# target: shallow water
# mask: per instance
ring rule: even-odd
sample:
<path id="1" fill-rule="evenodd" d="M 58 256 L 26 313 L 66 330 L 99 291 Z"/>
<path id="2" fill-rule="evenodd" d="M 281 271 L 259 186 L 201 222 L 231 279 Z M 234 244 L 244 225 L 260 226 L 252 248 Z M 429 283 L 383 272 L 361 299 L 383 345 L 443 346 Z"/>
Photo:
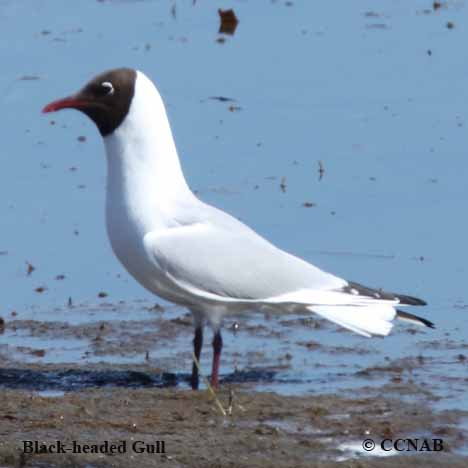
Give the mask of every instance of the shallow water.
<path id="1" fill-rule="evenodd" d="M 1 102 L 4 115 L 0 161 L 4 170 L 0 193 L 2 208 L 2 232 L 0 243 L 1 316 L 6 320 L 54 321 L 76 326 L 101 321 L 136 320 L 142 333 L 154 315 L 134 303 L 138 297 L 146 306 L 156 301 L 122 270 L 109 249 L 103 222 L 105 171 L 102 144 L 92 124 L 73 111 L 42 117 L 39 110 L 51 100 L 74 91 L 97 71 L 123 65 L 138 67 L 156 81 L 165 100 L 187 178 L 203 199 L 235 214 L 277 244 L 336 274 L 362 283 L 424 297 L 430 306 L 417 311 L 436 323 L 438 329 L 413 335 L 402 325 L 387 339 L 366 340 L 327 326 L 319 330 L 254 317 L 243 323 L 236 337 L 227 334 L 225 375 L 236 366 L 234 350 L 240 350 L 239 367 L 284 365 L 275 382 L 259 383 L 259 388 L 289 393 L 343 391 L 387 379 L 378 372 L 359 377 L 357 371 L 401 358 L 424 356 L 425 364 L 411 371 L 418 382 L 430 382 L 441 399 L 437 405 L 468 408 L 466 393 L 466 362 L 468 329 L 466 267 L 468 263 L 466 202 L 468 198 L 466 142 L 468 60 L 462 46 L 467 40 L 465 2 L 449 2 L 435 12 L 431 2 L 292 2 L 219 2 L 215 7 L 205 2 L 121 1 L 87 1 L 70 4 L 53 0 L 13 2 L 1 1 L 0 23 L 5 39 L 0 45 L 5 68 L 0 78 Z M 0 337 L 0 347 L 16 350 L 9 358 L 19 363 L 109 362 L 134 364 L 144 361 L 144 353 L 85 354 L 92 343 L 88 337 L 35 336 L 29 329 L 8 329 Z M 175 364 L 171 354 L 185 356 L 170 370 L 178 374 L 189 370 L 191 329 L 187 328 L 162 344 L 153 343 L 161 364 Z M 216 7 L 233 7 L 241 22 L 233 36 L 220 36 Z M 102 291 L 110 303 L 126 302 L 115 310 L 94 305 Z M 47 350 L 42 358 L 17 350 L 18 346 Z M 362 353 L 326 351 L 338 345 L 366 350 Z M 314 340 L 324 347 L 312 351 L 296 342 Z M 69 313 L 66 305 L 69 298 L 86 306 Z M 260 325 L 267 327 L 263 334 L 242 331 Z M 207 99 L 214 96 L 233 97 L 234 103 Z M 319 160 L 325 172 L 320 180 Z M 35 268 L 29 276 L 27 262 Z"/>
<path id="2" fill-rule="evenodd" d="M 366 395 L 377 398 L 384 392 L 408 403 L 429 402 L 434 411 L 466 409 L 468 404 L 466 393 L 467 345 L 454 333 L 434 342 L 432 331 L 416 327 L 397 326 L 394 333 L 385 339 L 363 339 L 322 320 L 297 315 L 277 316 L 255 314 L 248 317 L 236 317 L 226 320 L 221 370 L 221 385 L 242 384 L 260 391 L 272 391 L 284 395 L 302 395 L 339 394 L 345 396 Z M 37 310 L 29 317 L 17 317 L 6 322 L 0 345 L 0 361 L 4 371 L 0 372 L 0 386 L 8 388 L 46 390 L 77 390 L 95 386 L 160 387 L 178 385 L 188 389 L 193 331 L 189 315 L 179 308 L 155 309 L 152 304 L 137 303 L 82 305 L 55 310 L 53 318 L 49 309 Z M 209 376 L 212 353 L 210 344 L 211 334 L 207 331 L 201 361 L 203 375 Z"/>

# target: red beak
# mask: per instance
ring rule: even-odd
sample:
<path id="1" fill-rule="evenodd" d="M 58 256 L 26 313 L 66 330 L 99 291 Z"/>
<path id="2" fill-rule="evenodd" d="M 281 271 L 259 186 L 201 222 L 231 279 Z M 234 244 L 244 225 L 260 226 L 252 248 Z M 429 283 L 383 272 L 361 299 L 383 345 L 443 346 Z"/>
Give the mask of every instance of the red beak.
<path id="1" fill-rule="evenodd" d="M 44 113 L 55 112 L 60 110 L 69 108 L 74 109 L 81 109 L 89 104 L 88 102 L 82 99 L 78 98 L 74 96 L 70 96 L 50 103 L 43 108 L 42 111 Z"/>

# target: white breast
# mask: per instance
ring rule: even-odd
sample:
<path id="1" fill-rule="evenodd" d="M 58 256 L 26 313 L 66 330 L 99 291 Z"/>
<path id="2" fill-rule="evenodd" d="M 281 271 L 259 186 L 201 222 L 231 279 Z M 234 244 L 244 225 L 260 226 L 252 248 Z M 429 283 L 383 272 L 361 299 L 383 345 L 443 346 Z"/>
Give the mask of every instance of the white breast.
<path id="1" fill-rule="evenodd" d="M 107 160 L 106 226 L 108 234 L 114 253 L 131 275 L 147 289 L 173 302 L 181 302 L 181 298 L 175 296 L 167 291 L 167 281 L 163 273 L 157 266 L 145 248 L 143 241 L 145 235 L 158 230 L 170 228 L 174 221 L 170 215 L 180 200 L 189 200 L 194 197 L 187 185 L 181 170 L 177 153 L 163 103 L 158 92 L 150 80 L 138 71 L 134 95 L 128 114 L 120 126 L 111 134 L 104 138 Z"/>

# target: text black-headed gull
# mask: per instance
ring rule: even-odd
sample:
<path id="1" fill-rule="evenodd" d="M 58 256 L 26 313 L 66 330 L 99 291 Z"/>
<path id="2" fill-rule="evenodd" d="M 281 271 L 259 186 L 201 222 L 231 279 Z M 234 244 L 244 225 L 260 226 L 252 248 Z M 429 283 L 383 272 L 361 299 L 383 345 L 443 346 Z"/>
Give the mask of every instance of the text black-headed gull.
<path id="1" fill-rule="evenodd" d="M 276 247 L 234 217 L 199 200 L 188 187 L 182 171 L 163 102 L 155 86 L 142 72 L 125 67 L 101 73 L 75 95 L 53 102 L 44 108 L 42 112 L 51 112 L 66 108 L 76 109 L 86 114 L 97 126 L 104 140 L 107 158 L 107 186 L 106 215 L 107 231 L 115 255 L 134 278 L 148 290 L 167 300 L 188 308 L 193 314 L 195 327 L 194 354 L 199 359 L 202 346 L 204 324 L 208 323 L 214 332 L 211 384 L 217 387 L 222 341 L 220 329 L 225 314 L 259 310 L 278 312 L 313 312 L 363 336 L 386 335 L 391 331 L 393 319 L 398 318 L 431 327 L 432 322 L 397 309 L 398 305 L 425 305 L 424 301 L 414 297 L 368 288 L 324 272 L 313 265 Z M 194 362 L 192 370 L 192 388 L 198 388 L 198 369 Z"/>

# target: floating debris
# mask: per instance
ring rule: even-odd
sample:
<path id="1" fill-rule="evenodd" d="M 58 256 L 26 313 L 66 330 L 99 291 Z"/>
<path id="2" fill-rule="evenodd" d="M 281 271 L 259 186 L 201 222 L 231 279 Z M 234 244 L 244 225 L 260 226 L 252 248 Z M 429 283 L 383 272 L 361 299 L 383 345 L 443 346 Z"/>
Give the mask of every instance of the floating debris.
<path id="1" fill-rule="evenodd" d="M 218 9 L 218 13 L 220 18 L 220 22 L 219 33 L 225 34 L 234 35 L 236 29 L 238 25 L 239 21 L 237 18 L 233 9 L 225 10 Z"/>
<path id="2" fill-rule="evenodd" d="M 311 202 L 307 202 L 307 201 L 302 204 L 303 207 L 308 208 L 315 207 L 316 205 L 316 203 Z"/>
<path id="3" fill-rule="evenodd" d="M 104 298 L 108 296 L 108 293 L 107 293 L 103 291 L 102 291 L 98 293 L 98 297 L 100 298 Z"/>
<path id="4" fill-rule="evenodd" d="M 324 175 L 325 171 L 323 163 L 320 159 L 318 162 L 318 165 L 319 179 L 317 180 L 321 181 Z"/>
<path id="5" fill-rule="evenodd" d="M 78 136 L 77 139 L 80 142 L 86 142 L 87 139 L 86 136 Z"/>
<path id="6" fill-rule="evenodd" d="M 282 192 L 282 193 L 286 193 L 286 187 L 287 189 L 286 182 L 286 177 L 282 177 L 280 184 L 280 188 Z"/>
<path id="7" fill-rule="evenodd" d="M 453 29 L 455 26 L 454 22 L 450 21 L 448 21 L 446 25 L 448 29 Z"/>
<path id="8" fill-rule="evenodd" d="M 35 269 L 36 269 L 31 263 L 27 262 L 26 261 L 27 267 L 27 276 L 30 276 Z"/>
<path id="9" fill-rule="evenodd" d="M 236 102 L 236 100 L 232 98 L 221 96 L 212 96 L 207 98 L 211 100 L 216 100 L 220 102 Z"/>
<path id="10" fill-rule="evenodd" d="M 35 292 L 40 293 L 42 293 L 46 291 L 48 289 L 44 286 L 40 286 L 36 288 L 35 287 Z"/>

